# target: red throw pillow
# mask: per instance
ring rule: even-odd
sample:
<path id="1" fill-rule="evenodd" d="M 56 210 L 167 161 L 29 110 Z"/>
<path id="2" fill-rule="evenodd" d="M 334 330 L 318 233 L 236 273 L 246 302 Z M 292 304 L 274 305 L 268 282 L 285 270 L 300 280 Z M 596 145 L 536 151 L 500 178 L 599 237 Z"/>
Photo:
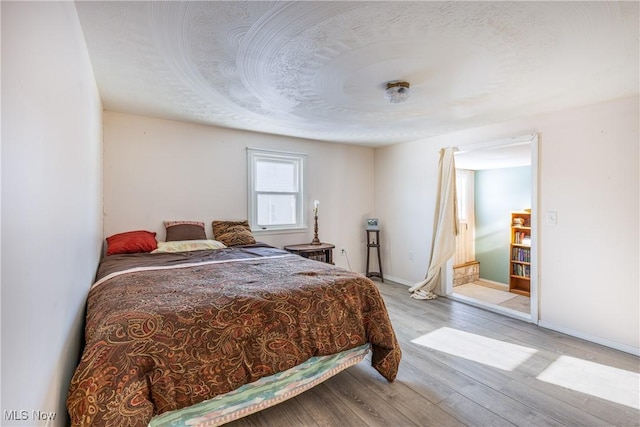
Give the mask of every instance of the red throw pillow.
<path id="1" fill-rule="evenodd" d="M 156 233 L 142 230 L 134 231 L 117 234 L 111 236 L 106 239 L 108 244 L 107 255 L 131 253 L 151 252 L 157 248 Z"/>

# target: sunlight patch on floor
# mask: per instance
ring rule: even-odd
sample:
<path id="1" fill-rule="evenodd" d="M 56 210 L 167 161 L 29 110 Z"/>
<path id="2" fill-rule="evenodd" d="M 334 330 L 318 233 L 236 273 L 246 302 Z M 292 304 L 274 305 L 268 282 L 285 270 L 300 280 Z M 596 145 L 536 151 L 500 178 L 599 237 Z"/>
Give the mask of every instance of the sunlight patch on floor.
<path id="1" fill-rule="evenodd" d="M 640 374 L 600 364 L 568 356 L 561 356 L 549 366 L 536 378 L 539 380 L 580 392 L 637 409 L 640 409 Z"/>
<path id="2" fill-rule="evenodd" d="M 410 341 L 413 343 L 500 369 L 508 371 L 512 371 L 531 357 L 537 350 L 530 348 L 450 328 L 444 327 Z"/>

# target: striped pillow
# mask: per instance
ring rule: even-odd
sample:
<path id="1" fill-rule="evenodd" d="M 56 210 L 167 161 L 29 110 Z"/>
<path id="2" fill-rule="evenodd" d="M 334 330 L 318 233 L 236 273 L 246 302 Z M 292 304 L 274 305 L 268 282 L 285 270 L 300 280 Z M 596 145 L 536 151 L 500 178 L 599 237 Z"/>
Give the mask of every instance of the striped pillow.
<path id="1" fill-rule="evenodd" d="M 256 240 L 252 234 L 247 220 L 242 221 L 213 221 L 212 224 L 214 238 L 227 246 L 231 246 L 255 244 Z"/>

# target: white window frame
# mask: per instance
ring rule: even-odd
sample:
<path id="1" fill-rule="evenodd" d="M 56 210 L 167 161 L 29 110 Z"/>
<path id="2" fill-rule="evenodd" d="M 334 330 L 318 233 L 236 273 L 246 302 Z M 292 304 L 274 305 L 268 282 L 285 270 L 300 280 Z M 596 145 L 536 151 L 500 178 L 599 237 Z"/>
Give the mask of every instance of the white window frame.
<path id="1" fill-rule="evenodd" d="M 248 214 L 249 224 L 253 232 L 284 231 L 297 231 L 306 229 L 304 210 L 304 179 L 306 159 L 306 154 L 288 152 L 265 150 L 261 149 L 247 148 L 248 169 Z M 258 224 L 258 214 L 257 203 L 258 195 L 263 194 L 273 194 L 269 192 L 261 192 L 256 190 L 256 165 L 261 160 L 275 161 L 292 164 L 297 172 L 298 188 L 298 192 L 277 193 L 280 194 L 296 194 L 296 217 L 297 221 L 295 224 L 275 225 L 264 225 Z"/>

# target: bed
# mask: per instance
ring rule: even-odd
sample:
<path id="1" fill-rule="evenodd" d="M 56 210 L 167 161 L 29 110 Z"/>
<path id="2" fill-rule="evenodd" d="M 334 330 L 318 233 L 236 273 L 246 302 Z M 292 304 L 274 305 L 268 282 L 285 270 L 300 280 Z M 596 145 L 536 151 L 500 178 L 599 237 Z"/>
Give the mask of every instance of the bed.
<path id="1" fill-rule="evenodd" d="M 255 244 L 216 249 L 169 253 L 143 253 L 110 255 L 102 258 L 95 282 L 88 294 L 84 352 L 70 384 L 67 406 L 73 425 L 122 426 L 219 425 L 287 399 L 362 360 L 370 348 L 371 365 L 390 382 L 395 380 L 401 353 L 383 301 L 374 283 L 364 276 L 332 265 L 310 260 L 263 244 Z"/>

